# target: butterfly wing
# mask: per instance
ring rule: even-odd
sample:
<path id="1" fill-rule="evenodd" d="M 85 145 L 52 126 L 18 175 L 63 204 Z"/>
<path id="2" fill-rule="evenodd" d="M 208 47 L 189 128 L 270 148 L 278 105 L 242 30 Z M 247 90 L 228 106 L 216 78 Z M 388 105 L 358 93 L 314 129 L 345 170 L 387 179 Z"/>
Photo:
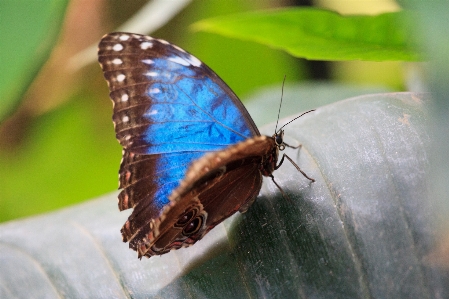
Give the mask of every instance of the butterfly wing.
<path id="1" fill-rule="evenodd" d="M 147 232 L 151 219 L 158 219 L 163 209 L 169 202 L 170 195 L 178 187 L 191 163 L 203 156 L 205 152 L 220 150 L 251 137 L 261 135 L 242 103 L 226 84 L 207 66 L 189 53 L 165 41 L 141 35 L 128 33 L 111 33 L 102 38 L 98 51 L 99 61 L 110 89 L 110 96 L 114 104 L 113 118 L 117 138 L 124 149 L 120 172 L 120 185 L 119 206 L 121 210 L 133 208 L 133 212 L 123 227 L 122 232 L 124 241 L 131 241 L 137 236 L 135 243 L 141 239 L 139 233 Z"/>
<path id="2" fill-rule="evenodd" d="M 274 139 L 267 136 L 257 136 L 231 146 L 221 151 L 211 152 L 204 155 L 190 165 L 182 181 L 169 197 L 170 203 L 165 206 L 160 217 L 154 219 L 130 241 L 130 247 L 137 251 L 139 257 L 144 256 L 149 257 L 166 253 L 171 250 L 192 245 L 218 224 L 228 217 L 238 211 L 245 212 L 254 201 L 260 190 L 262 179 L 260 168 L 263 161 L 269 160 L 276 148 Z"/>

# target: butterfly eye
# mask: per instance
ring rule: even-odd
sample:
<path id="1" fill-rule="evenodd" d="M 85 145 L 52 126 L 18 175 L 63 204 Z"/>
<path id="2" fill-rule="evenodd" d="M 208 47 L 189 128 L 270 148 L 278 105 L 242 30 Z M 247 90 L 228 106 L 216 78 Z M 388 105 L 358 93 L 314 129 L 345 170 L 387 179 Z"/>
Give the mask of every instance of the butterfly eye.
<path id="1" fill-rule="evenodd" d="M 182 215 L 178 220 L 175 225 L 175 226 L 182 227 L 186 224 L 195 216 L 195 212 L 194 210 L 190 210 Z"/>
<path id="2" fill-rule="evenodd" d="M 276 145 L 280 146 L 283 142 L 283 136 L 282 134 L 279 134 L 275 135 L 275 141 Z"/>
<path id="3" fill-rule="evenodd" d="M 203 221 L 202 217 L 196 217 L 189 223 L 185 226 L 183 230 L 183 234 L 187 236 L 197 233 L 202 226 Z"/>

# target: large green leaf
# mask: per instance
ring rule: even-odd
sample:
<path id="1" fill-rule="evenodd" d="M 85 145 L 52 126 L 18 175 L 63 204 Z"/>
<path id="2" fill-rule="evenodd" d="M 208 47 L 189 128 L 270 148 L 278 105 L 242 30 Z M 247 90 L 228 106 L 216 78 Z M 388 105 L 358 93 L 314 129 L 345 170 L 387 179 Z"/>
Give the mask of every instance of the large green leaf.
<path id="1" fill-rule="evenodd" d="M 427 131 L 426 94 L 395 93 L 357 97 L 325 106 L 287 126 L 286 142 L 303 145 L 302 149 L 286 151 L 306 173 L 316 179 L 316 183 L 310 183 L 287 162 L 274 173 L 277 181 L 290 196 L 293 202 L 284 199 L 271 181 L 266 180 L 258 199 L 246 214 L 238 214 L 218 226 L 194 246 L 142 261 L 121 242 L 119 230 L 129 213 L 117 211 L 115 193 L 97 200 L 50 214 L 0 225 L 0 297 L 35 298 L 41 297 L 102 298 L 350 298 L 447 298 L 449 294 L 449 271 L 434 265 L 426 258 L 433 249 L 436 233 L 432 226 L 432 201 L 427 197 L 426 188 L 429 137 Z M 263 131 L 270 133 L 274 129 L 270 126 Z"/>
<path id="2" fill-rule="evenodd" d="M 0 41 L 0 59 L 2 71 L 0 73 L 0 122 L 16 105 L 41 66 L 48 57 L 50 52 L 59 32 L 67 3 L 67 1 L 55 0 L 48 1 L 0 1 L 0 27 L 2 34 Z"/>
<path id="3" fill-rule="evenodd" d="M 419 59 L 419 54 L 414 46 L 413 37 L 407 27 L 406 14 L 402 12 L 381 14 L 376 16 L 366 16 L 353 15 L 343 16 L 334 12 L 312 8 L 297 8 L 244 13 L 234 15 L 211 18 L 195 23 L 193 29 L 215 33 L 230 37 L 257 42 L 279 49 L 285 50 L 293 56 L 315 60 L 368 60 L 373 61 L 402 60 L 411 61 Z"/>

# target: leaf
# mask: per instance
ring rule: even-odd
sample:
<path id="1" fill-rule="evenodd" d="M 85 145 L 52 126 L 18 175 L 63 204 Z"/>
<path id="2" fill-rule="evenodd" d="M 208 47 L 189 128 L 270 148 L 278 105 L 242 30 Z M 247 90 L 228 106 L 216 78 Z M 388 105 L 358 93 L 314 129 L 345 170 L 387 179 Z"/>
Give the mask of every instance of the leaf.
<path id="1" fill-rule="evenodd" d="M 449 241 L 447 231 L 449 227 L 448 215 L 449 211 L 449 177 L 446 173 L 448 168 L 449 154 L 449 144 L 448 140 L 449 132 L 449 99 L 447 95 L 449 94 L 449 86 L 446 81 L 449 76 L 449 60 L 446 58 L 449 51 L 449 24 L 446 12 L 449 10 L 449 1 L 434 1 L 427 3 L 415 0 L 403 0 L 399 2 L 417 12 L 415 31 L 412 33 L 419 37 L 421 46 L 426 52 L 430 62 L 426 64 L 426 80 L 425 84 L 432 93 L 432 101 L 429 108 L 432 112 L 431 125 L 430 131 L 432 132 L 433 136 L 432 148 L 429 154 L 429 166 L 432 170 L 428 178 L 430 197 L 438 201 L 438 209 L 441 213 L 442 217 L 437 220 L 441 226 L 441 229 L 444 233 L 443 238 L 447 239 L 447 243 L 446 248 L 449 248 Z M 449 264 L 449 255 L 447 252 L 444 256 L 445 264 Z"/>
<path id="2" fill-rule="evenodd" d="M 33 215 L 60 208 L 114 190 L 117 185 L 117 173 L 121 156 L 121 147 L 117 141 L 113 132 L 110 103 L 105 91 L 101 95 L 79 94 L 70 103 L 42 116 L 33 123 L 28 142 L 21 149 L 10 154 L 0 151 L 0 180 L 2 184 L 0 190 L 0 222 Z M 298 84 L 286 84 L 284 91 L 284 97 L 281 115 L 287 116 L 293 111 L 310 109 L 352 96 L 363 94 L 389 91 L 384 88 L 363 88 L 348 84 L 318 83 L 307 82 Z M 270 122 L 276 122 L 276 112 L 271 112 L 278 109 L 282 85 L 276 84 L 271 90 L 265 89 L 254 95 L 247 107 L 259 127 Z M 101 88 L 107 88 L 101 77 Z M 99 102 L 107 109 L 99 109 Z M 41 186 L 52 186 L 47 188 Z"/>
<path id="3" fill-rule="evenodd" d="M 361 60 L 378 61 L 399 60 L 412 61 L 420 59 L 420 55 L 414 46 L 414 42 L 407 27 L 409 20 L 405 18 L 410 16 L 403 12 L 389 13 L 372 16 L 366 16 L 353 15 L 343 16 L 334 12 L 310 8 L 295 8 L 278 10 L 243 13 L 227 16 L 218 17 L 199 21 L 192 26 L 193 30 L 204 31 L 219 34 L 229 37 L 252 41 L 285 51 L 294 56 L 311 60 Z"/>
<path id="4" fill-rule="evenodd" d="M 2 1 L 0 4 L 0 24 L 2 24 L 2 37 L 0 40 L 0 59 L 2 67 L 2 71 L 0 74 L 0 122 L 5 118 L 18 103 L 21 97 L 36 74 L 39 69 L 48 57 L 53 45 L 55 42 L 61 26 L 67 1 L 51 0 L 53 1 Z"/>
<path id="5" fill-rule="evenodd" d="M 449 271 L 431 263 L 426 257 L 432 252 L 436 234 L 432 224 L 434 214 L 426 191 L 428 136 L 426 131 L 428 94 L 392 93 L 357 97 L 322 107 L 286 127 L 287 142 L 304 145 L 301 149 L 286 151 L 308 175 L 318 180 L 311 184 L 286 161 L 274 174 L 277 181 L 292 199 L 293 203 L 284 199 L 271 181 L 266 180 L 258 199 L 246 214 L 237 214 L 218 226 L 202 240 L 190 248 L 178 250 L 162 256 L 140 261 L 121 241 L 119 230 L 129 213 L 119 213 L 116 207 L 116 193 L 87 203 L 46 215 L 0 225 L 0 297 L 35 298 L 44 293 L 47 297 L 96 298 L 247 298 L 309 298 L 424 298 L 449 296 Z M 273 132 L 271 126 L 266 128 L 265 133 Z"/>
<path id="6" fill-rule="evenodd" d="M 316 82 L 318 81 L 305 81 L 293 84 L 287 82 L 282 91 L 282 86 L 277 84 L 257 90 L 254 94 L 244 99 L 245 106 L 258 127 L 271 123 L 275 123 L 277 119 L 277 110 L 279 109 L 281 94 L 282 92 L 282 103 L 280 114 L 280 118 L 288 117 L 294 111 L 304 111 L 314 109 L 318 107 L 330 104 L 344 99 L 367 94 L 392 92 L 391 88 L 370 85 L 368 86 L 344 83 L 337 83 L 330 81 Z M 273 132 L 268 131 L 267 134 L 272 136 Z"/>

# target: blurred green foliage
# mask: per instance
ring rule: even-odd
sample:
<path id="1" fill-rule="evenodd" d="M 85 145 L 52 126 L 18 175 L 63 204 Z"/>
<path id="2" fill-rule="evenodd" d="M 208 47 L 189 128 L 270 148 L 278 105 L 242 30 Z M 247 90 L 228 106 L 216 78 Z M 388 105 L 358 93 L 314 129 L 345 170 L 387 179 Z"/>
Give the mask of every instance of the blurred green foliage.
<path id="1" fill-rule="evenodd" d="M 0 28 L 2 35 L 0 42 L 0 59 L 2 70 L 0 77 L 0 122 L 20 101 L 20 96 L 24 93 L 28 86 L 32 81 L 39 69 L 48 57 L 52 47 L 55 42 L 61 26 L 65 12 L 67 1 L 58 0 L 42 1 L 0 1 Z"/>
<path id="2" fill-rule="evenodd" d="M 112 110 L 105 81 L 97 64 L 93 63 L 80 71 L 81 76 L 69 85 L 62 86 L 67 92 L 52 110 L 29 117 L 11 127 L 4 118 L 0 127 L 0 174 L 0 222 L 55 209 L 110 192 L 117 188 L 117 174 L 122 150 L 115 139 L 111 116 Z M 304 61 L 261 44 L 238 40 L 203 32 L 192 32 L 190 25 L 198 21 L 213 17 L 275 7 L 276 1 L 217 1 L 193 1 L 164 27 L 150 35 L 165 39 L 184 48 L 202 60 L 218 73 L 240 97 L 245 97 L 259 87 L 275 84 L 280 88 L 283 77 L 287 74 L 287 81 L 298 81 L 310 78 Z M 55 34 L 62 28 L 56 20 L 63 20 L 66 15 L 64 8 L 67 3 L 60 1 L 45 2 L 39 1 L 27 1 L 33 4 L 18 7 L 22 17 L 5 16 L 17 4 L 13 0 L 0 3 L 0 30 L 15 38 L 15 44 L 0 44 L 2 65 L 8 65 L 2 73 L 0 88 L 9 87 L 14 93 L 1 88 L 0 117 L 26 99 L 23 95 L 45 59 L 55 44 Z M 128 19 L 134 10 L 138 10 L 141 3 L 126 3 L 115 1 L 106 3 L 109 9 L 100 9 L 101 13 L 92 23 L 98 30 L 98 20 L 109 20 L 108 25 L 101 24 L 103 33 L 112 31 Z M 386 74 L 396 73 L 400 65 L 394 64 L 375 74 L 384 84 L 399 88 L 404 85 L 403 78 L 394 77 L 385 82 Z M 351 68 L 349 74 L 361 77 L 367 70 L 366 63 Z M 52 86 L 50 81 L 48 86 L 41 87 L 55 89 L 61 86 Z M 45 36 L 33 32 L 33 30 L 45 31 Z M 333 79 L 345 81 L 345 74 Z M 97 39 L 90 42 L 97 43 L 103 34 L 99 34 Z M 272 99 L 276 108 L 279 97 Z M 30 62 L 30 56 L 35 58 Z"/>

